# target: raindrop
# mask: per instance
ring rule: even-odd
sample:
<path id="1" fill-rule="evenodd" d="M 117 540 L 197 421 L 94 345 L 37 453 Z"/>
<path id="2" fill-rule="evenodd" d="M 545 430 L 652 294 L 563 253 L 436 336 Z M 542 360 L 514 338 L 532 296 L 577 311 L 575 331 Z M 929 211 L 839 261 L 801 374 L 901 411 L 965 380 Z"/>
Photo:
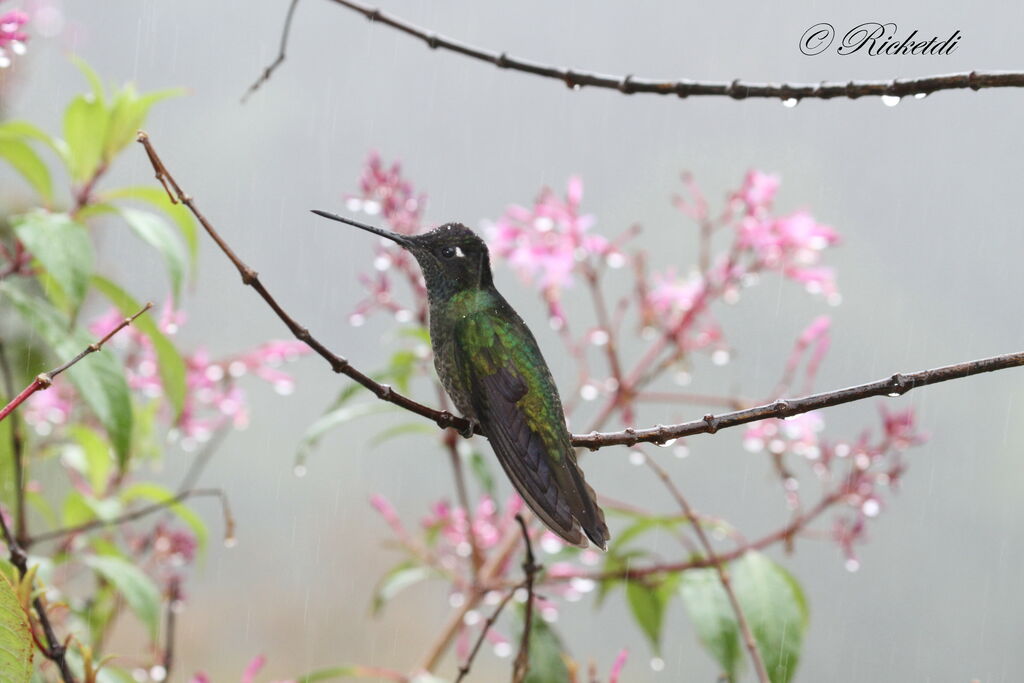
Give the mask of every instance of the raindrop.
<path id="1" fill-rule="evenodd" d="M 485 604 L 490 606 L 494 606 L 498 604 L 501 600 L 501 596 L 500 592 L 496 591 L 489 591 L 485 596 L 484 600 Z"/>
<path id="2" fill-rule="evenodd" d="M 17 55 L 24 55 L 26 52 L 26 45 L 19 41 L 12 41 L 9 46 L 12 52 Z"/>
<path id="3" fill-rule="evenodd" d="M 587 593 L 593 591 L 596 587 L 596 583 L 594 580 L 581 577 L 575 577 L 570 580 L 571 587 L 580 593 Z"/>
<path id="4" fill-rule="evenodd" d="M 623 267 L 626 262 L 625 256 L 618 252 L 611 252 L 606 257 L 606 262 L 609 267 L 615 269 Z"/>
<path id="5" fill-rule="evenodd" d="M 844 565 L 845 569 L 850 572 L 856 572 L 860 567 L 860 562 L 855 558 L 848 558 Z"/>
<path id="6" fill-rule="evenodd" d="M 514 600 L 519 603 L 525 603 L 528 597 L 528 591 L 524 588 L 520 587 L 515 591 L 514 596 Z"/>
<path id="7" fill-rule="evenodd" d="M 374 200 L 366 200 L 363 204 L 363 212 L 369 215 L 376 215 L 381 212 L 381 207 L 380 203 Z"/>
<path id="8" fill-rule="evenodd" d="M 712 363 L 719 366 L 723 366 L 729 363 L 730 359 L 730 354 L 728 350 L 724 349 L 716 349 L 711 356 Z"/>
<path id="9" fill-rule="evenodd" d="M 353 212 L 360 212 L 362 209 L 362 201 L 358 198 L 353 197 L 346 200 L 346 209 Z"/>
<path id="10" fill-rule="evenodd" d="M 607 344 L 610 338 L 608 332 L 602 329 L 598 329 L 591 333 L 590 338 L 591 343 L 595 346 L 603 346 Z"/>
<path id="11" fill-rule="evenodd" d="M 0 69 L 9 67 L 11 64 L 11 59 L 4 54 L 0 53 Z"/>
<path id="12" fill-rule="evenodd" d="M 610 377 L 605 380 L 604 385 L 605 390 L 609 392 L 613 392 L 619 389 L 619 381 L 614 377 Z"/>
<path id="13" fill-rule="evenodd" d="M 349 316 L 349 321 L 350 325 L 354 327 L 359 327 L 365 323 L 365 316 L 359 313 L 355 313 Z"/>
<path id="14" fill-rule="evenodd" d="M 306 476 L 307 472 L 307 467 L 303 464 L 296 464 L 293 469 L 293 473 L 295 477 L 300 478 Z"/>
<path id="15" fill-rule="evenodd" d="M 644 464 L 646 460 L 646 456 L 642 451 L 636 450 L 632 450 L 629 455 L 629 462 L 635 466 L 639 466 Z"/>
<path id="16" fill-rule="evenodd" d="M 412 320 L 412 312 L 407 309 L 399 309 L 394 315 L 396 321 L 400 323 L 406 323 Z"/>
<path id="17" fill-rule="evenodd" d="M 241 361 L 234 361 L 229 364 L 228 369 L 228 373 L 233 377 L 239 377 L 245 374 L 247 370 L 246 364 Z"/>
<path id="18" fill-rule="evenodd" d="M 916 93 L 914 96 L 915 99 L 923 99 L 927 97 L 928 93 L 920 92 L 921 93 Z"/>
<path id="19" fill-rule="evenodd" d="M 294 390 L 294 383 L 290 381 L 279 381 L 274 384 L 274 391 L 278 394 L 284 396 L 292 394 Z"/>
<path id="20" fill-rule="evenodd" d="M 555 316 L 550 316 L 549 322 L 551 329 L 557 331 L 561 330 L 564 326 L 564 321 L 561 317 Z"/>
<path id="21" fill-rule="evenodd" d="M 493 649 L 495 656 L 502 658 L 506 658 L 510 656 L 512 652 L 512 646 L 507 642 L 500 642 L 495 645 Z"/>
<path id="22" fill-rule="evenodd" d="M 465 625 L 472 626 L 480 622 L 481 618 L 480 612 L 476 610 L 469 610 L 465 615 L 463 619 Z"/>
<path id="23" fill-rule="evenodd" d="M 889 397 L 899 397 L 901 394 L 898 392 L 891 392 L 886 395 Z"/>
<path id="24" fill-rule="evenodd" d="M 385 254 L 377 256 L 374 260 L 373 265 L 376 270 L 381 271 L 386 271 L 391 265 L 391 257 Z"/>
<path id="25" fill-rule="evenodd" d="M 224 548 L 234 548 L 237 544 L 237 538 L 232 535 L 224 538 Z"/>
<path id="26" fill-rule="evenodd" d="M 559 552 L 564 548 L 564 544 L 554 536 L 545 534 L 541 540 L 541 547 L 547 554 L 554 554 Z"/>
<path id="27" fill-rule="evenodd" d="M 462 541 L 457 544 L 455 551 L 457 555 L 461 557 L 465 558 L 469 557 L 472 553 L 472 548 L 471 544 L 467 541 Z"/>
<path id="28" fill-rule="evenodd" d="M 558 619 L 558 613 L 557 608 L 552 606 L 548 606 L 541 610 L 541 616 L 545 622 L 550 623 L 555 623 Z"/>
<path id="29" fill-rule="evenodd" d="M 658 672 L 664 670 L 665 664 L 664 660 L 659 657 L 653 657 L 650 662 L 650 666 L 653 671 Z"/>
<path id="30" fill-rule="evenodd" d="M 754 453 L 762 451 L 765 445 L 763 439 L 752 437 L 744 439 L 743 444 L 744 449 L 750 452 Z"/>
<path id="31" fill-rule="evenodd" d="M 768 445 L 769 451 L 776 454 L 782 454 L 786 449 L 786 445 L 784 441 L 780 439 L 772 439 Z"/>
<path id="32" fill-rule="evenodd" d="M 673 446 L 678 439 L 673 438 L 665 441 L 656 445 L 660 446 L 658 447 L 667 448 Z"/>
<path id="33" fill-rule="evenodd" d="M 465 604 L 465 598 L 464 594 L 458 592 L 454 592 L 449 597 L 449 603 L 452 608 L 458 608 Z"/>
<path id="34" fill-rule="evenodd" d="M 840 458 L 848 456 L 850 452 L 850 448 L 848 444 L 844 443 L 840 443 L 835 446 L 834 451 L 835 455 Z"/>
<path id="35" fill-rule="evenodd" d="M 596 399 L 599 394 L 598 388 L 589 383 L 582 386 L 580 390 L 581 398 L 586 401 L 591 401 Z"/>
<path id="36" fill-rule="evenodd" d="M 149 674 L 150 678 L 154 681 L 160 682 L 166 680 L 167 672 L 166 668 L 160 665 L 155 665 L 150 669 Z"/>
<path id="37" fill-rule="evenodd" d="M 798 98 L 789 98 L 782 100 L 782 105 L 787 108 L 792 108 L 796 107 L 799 102 Z"/>
<path id="38" fill-rule="evenodd" d="M 870 498 L 865 500 L 862 506 L 863 513 L 868 517 L 874 517 L 878 515 L 880 511 L 880 504 L 876 499 Z"/>
<path id="39" fill-rule="evenodd" d="M 884 105 L 888 107 L 893 107 L 900 103 L 901 97 L 897 96 L 885 95 L 881 96 L 881 100 Z"/>
<path id="40" fill-rule="evenodd" d="M 690 451 L 687 445 L 681 444 L 673 449 L 674 456 L 681 459 L 685 458 L 689 455 Z"/>

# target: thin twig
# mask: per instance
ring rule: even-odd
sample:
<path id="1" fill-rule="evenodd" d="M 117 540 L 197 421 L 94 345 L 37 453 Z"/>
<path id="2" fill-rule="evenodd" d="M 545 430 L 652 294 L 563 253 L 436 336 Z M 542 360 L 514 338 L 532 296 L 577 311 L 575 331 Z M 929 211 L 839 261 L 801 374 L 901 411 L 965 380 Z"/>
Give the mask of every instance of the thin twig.
<path id="1" fill-rule="evenodd" d="M 525 576 L 524 582 L 527 594 L 524 610 L 524 625 L 519 650 L 514 663 L 512 679 L 513 683 L 523 683 L 529 671 L 529 653 L 532 628 L 534 593 L 534 578 L 540 568 L 536 563 L 526 521 L 522 515 L 517 515 L 516 520 L 520 528 L 525 546 L 525 559 L 522 566 Z"/>
<path id="2" fill-rule="evenodd" d="M 221 489 L 212 488 L 210 489 L 195 489 L 184 491 L 162 501 L 148 505 L 107 520 L 97 519 L 80 524 L 40 533 L 27 540 L 26 548 L 37 543 L 70 536 L 100 528 L 118 526 L 141 518 L 153 513 L 161 511 L 192 497 L 217 497 L 221 503 L 225 526 L 225 540 L 231 540 L 234 536 L 234 519 L 231 514 L 227 496 Z"/>
<path id="3" fill-rule="evenodd" d="M 485 639 L 487 634 L 517 590 L 523 586 L 521 585 L 508 590 L 502 599 L 495 608 L 491 615 L 487 618 L 477 639 L 466 660 L 459 668 L 459 674 L 454 683 L 461 683 L 470 672 L 472 664 L 476 657 Z"/>
<path id="4" fill-rule="evenodd" d="M 158 179 L 164 187 L 173 203 L 181 203 L 189 209 L 222 251 L 235 266 L 242 278 L 243 284 L 253 287 L 295 336 L 328 362 L 334 372 L 346 375 L 370 391 L 380 399 L 394 404 L 409 411 L 427 418 L 442 428 L 452 427 L 461 432 L 469 428 L 470 422 L 447 411 L 435 410 L 401 394 L 388 385 L 378 383 L 351 365 L 348 360 L 335 354 L 310 334 L 309 330 L 299 324 L 282 308 L 260 281 L 258 273 L 243 262 L 196 207 L 192 198 L 183 191 L 161 161 L 145 132 L 140 131 L 137 139 L 145 148 Z"/>
<path id="5" fill-rule="evenodd" d="M 147 303 L 143 308 L 130 317 L 123 319 L 118 325 L 99 340 L 91 344 L 76 356 L 58 367 L 39 375 L 0 411 L 0 422 L 30 396 L 38 391 L 48 389 L 57 376 L 80 361 L 89 354 L 99 351 L 108 340 L 152 307 L 153 303 Z"/>
<path id="6" fill-rule="evenodd" d="M 747 649 L 760 683 L 771 683 L 768 674 L 745 614 L 733 589 L 729 572 L 716 553 L 706 533 L 700 520 L 678 488 L 671 479 L 666 471 L 649 456 L 645 456 L 645 462 L 659 478 L 679 505 L 684 514 L 690 522 L 695 533 L 708 558 L 713 565 L 736 617 L 738 626 L 745 645 Z"/>
<path id="7" fill-rule="evenodd" d="M 55 663 L 65 683 L 76 683 L 76 679 L 70 669 L 66 656 L 67 646 L 58 639 L 49 618 L 42 595 L 33 598 L 32 604 L 45 637 L 45 643 L 36 643 L 43 655 Z M 8 527 L 2 514 L 0 514 L 0 531 L 8 548 L 10 562 L 17 568 L 20 577 L 24 578 L 28 571 L 28 556 L 26 551 L 18 542 Z"/>
<path id="8" fill-rule="evenodd" d="M 273 73 L 286 60 L 286 51 L 293 18 L 299 0 L 291 0 L 286 16 L 282 33 L 279 49 L 277 56 L 273 62 L 266 66 L 262 74 L 248 89 L 241 98 L 241 103 L 245 103 L 251 95 L 257 91 L 262 85 L 270 79 Z"/>
<path id="9" fill-rule="evenodd" d="M 558 81 L 575 91 L 585 86 L 613 90 L 629 95 L 639 93 L 672 95 L 682 98 L 693 96 L 723 96 L 738 100 L 750 98 L 770 98 L 784 100 L 849 98 L 854 99 L 865 96 L 901 97 L 915 95 L 924 95 L 943 90 L 1024 87 L 1024 72 L 974 71 L 916 78 L 869 81 L 823 81 L 819 83 L 769 83 L 749 82 L 738 79 L 730 81 L 708 81 L 684 79 L 657 79 L 603 74 L 581 69 L 555 67 L 472 46 L 440 35 L 373 8 L 351 0 L 330 0 L 362 15 L 372 22 L 383 24 L 424 42 L 429 48 L 446 50 L 505 69 L 522 72 Z M 261 86 L 284 59 L 284 48 L 291 28 L 290 15 L 283 28 L 282 48 L 276 60 L 265 69 L 257 84 Z"/>
<path id="10" fill-rule="evenodd" d="M 165 621 L 165 645 L 162 658 L 162 665 L 164 669 L 164 675 L 163 680 L 171 680 L 171 674 L 173 667 L 174 659 L 176 627 L 176 618 L 181 596 L 180 577 L 175 576 L 170 581 L 168 587 L 168 603 Z"/>

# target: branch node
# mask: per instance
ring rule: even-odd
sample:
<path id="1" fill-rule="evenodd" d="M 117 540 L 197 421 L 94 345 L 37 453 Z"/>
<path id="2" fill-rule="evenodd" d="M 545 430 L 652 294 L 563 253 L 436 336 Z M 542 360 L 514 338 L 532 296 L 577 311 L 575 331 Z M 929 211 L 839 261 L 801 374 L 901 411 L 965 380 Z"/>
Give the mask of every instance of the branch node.
<path id="1" fill-rule="evenodd" d="M 35 379 L 36 382 L 42 390 L 48 388 L 52 385 L 52 377 L 47 373 L 40 373 Z"/>
<path id="2" fill-rule="evenodd" d="M 243 284 L 250 286 L 254 284 L 258 279 L 258 272 L 248 267 L 239 268 Z"/>
<path id="3" fill-rule="evenodd" d="M 365 13 L 365 15 L 370 22 L 378 22 L 381 18 L 382 14 L 379 8 L 373 8 Z"/>
<path id="4" fill-rule="evenodd" d="M 706 426 L 706 433 L 713 434 L 717 432 L 719 427 L 719 419 L 714 415 L 709 413 L 704 415 L 702 419 Z"/>
<path id="5" fill-rule="evenodd" d="M 732 81 L 729 86 L 727 91 L 727 95 L 732 98 L 738 100 L 746 99 L 747 95 L 746 88 L 742 86 L 741 81 L 738 77 Z"/>
<path id="6" fill-rule="evenodd" d="M 975 91 L 979 90 L 981 86 L 977 83 L 977 71 L 973 70 L 968 74 L 968 84 L 971 89 Z"/>
<path id="7" fill-rule="evenodd" d="M 508 59 L 506 52 L 502 52 L 498 57 L 495 63 L 496 66 L 500 68 L 505 69 L 509 67 Z"/>
<path id="8" fill-rule="evenodd" d="M 790 402 L 785 399 L 778 399 L 773 404 L 773 411 L 777 413 L 777 417 L 786 417 L 791 408 Z"/>
<path id="9" fill-rule="evenodd" d="M 619 85 L 619 91 L 625 94 L 631 95 L 635 93 L 635 89 L 632 83 L 633 74 L 626 74 L 622 79 Z"/>
<path id="10" fill-rule="evenodd" d="M 439 45 L 439 37 L 435 34 L 431 34 L 426 38 L 426 42 L 430 49 L 436 49 Z"/>

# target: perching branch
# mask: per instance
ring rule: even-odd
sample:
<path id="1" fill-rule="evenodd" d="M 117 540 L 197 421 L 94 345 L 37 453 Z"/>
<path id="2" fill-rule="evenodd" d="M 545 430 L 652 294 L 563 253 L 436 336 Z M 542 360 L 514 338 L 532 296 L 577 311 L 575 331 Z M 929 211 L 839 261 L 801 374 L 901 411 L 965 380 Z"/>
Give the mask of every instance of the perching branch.
<path id="1" fill-rule="evenodd" d="M 587 86 L 615 90 L 625 94 L 645 93 L 683 97 L 696 96 L 723 96 L 738 100 L 750 98 L 771 98 L 795 102 L 804 99 L 858 98 L 865 96 L 899 97 L 929 94 L 940 90 L 1024 87 L 1024 72 L 973 71 L 908 79 L 807 83 L 757 83 L 736 79 L 732 81 L 669 80 L 601 74 L 591 71 L 556 67 L 513 57 L 469 45 L 416 26 L 392 15 L 351 0 L 330 0 L 362 15 L 372 22 L 381 23 L 422 41 L 431 49 L 443 49 L 505 69 L 509 69 L 559 81 L 574 90 Z M 282 31 L 281 47 L 277 57 L 250 88 L 246 97 L 267 81 L 275 69 L 283 63 L 292 17 L 297 0 L 293 0 Z"/>
<path id="2" fill-rule="evenodd" d="M 286 51 L 293 17 L 299 0 L 291 0 L 285 19 L 278 55 L 274 61 L 266 67 L 261 75 L 248 89 L 242 96 L 241 101 L 244 104 L 252 94 L 260 88 L 265 82 L 269 80 L 273 73 L 286 59 Z"/>
<path id="3" fill-rule="evenodd" d="M 153 303 L 147 303 L 143 308 L 130 317 L 122 320 L 120 324 L 110 331 L 104 337 L 90 345 L 72 359 L 54 369 L 39 375 L 4 407 L 0 412 L 0 422 L 4 419 L 16 408 L 33 394 L 39 391 L 47 389 L 51 386 L 54 378 L 90 354 L 99 351 L 108 340 L 152 307 Z"/>
<path id="4" fill-rule="evenodd" d="M 914 388 L 988 372 L 1024 365 L 1024 352 L 1018 352 L 911 373 L 898 373 L 882 380 L 793 399 L 780 399 L 771 403 L 717 415 L 707 414 L 701 419 L 674 425 L 661 425 L 643 429 L 627 428 L 621 431 L 572 435 L 572 445 L 593 450 L 615 445 L 631 446 L 643 442 L 662 444 L 677 438 L 704 433 L 714 433 L 720 430 L 770 418 L 783 418 L 811 411 L 877 396 L 899 396 Z M 351 365 L 348 360 L 335 354 L 290 316 L 271 295 L 260 281 L 257 273 L 241 260 L 196 207 L 192 198 L 185 194 L 161 161 L 145 132 L 139 131 L 138 140 L 144 147 L 158 179 L 164 187 L 172 202 L 185 204 L 238 270 L 244 284 L 254 288 L 295 336 L 328 362 L 334 372 L 348 376 L 370 391 L 381 400 L 389 402 L 432 421 L 442 428 L 466 429 L 470 424 L 464 418 L 428 407 L 394 390 L 391 386 L 378 383 Z"/>
<path id="5" fill-rule="evenodd" d="M 643 442 L 662 444 L 677 438 L 703 433 L 713 434 L 719 430 L 770 418 L 784 418 L 803 413 L 877 396 L 899 396 L 915 388 L 970 376 L 1024 365 L 1024 352 L 1018 352 L 911 373 L 898 373 L 882 380 L 793 399 L 780 399 L 768 404 L 717 415 L 709 414 L 700 419 L 679 424 L 641 429 L 628 428 L 619 432 L 593 433 L 586 435 L 573 435 L 573 445 L 594 450 L 613 445 L 633 445 Z"/>

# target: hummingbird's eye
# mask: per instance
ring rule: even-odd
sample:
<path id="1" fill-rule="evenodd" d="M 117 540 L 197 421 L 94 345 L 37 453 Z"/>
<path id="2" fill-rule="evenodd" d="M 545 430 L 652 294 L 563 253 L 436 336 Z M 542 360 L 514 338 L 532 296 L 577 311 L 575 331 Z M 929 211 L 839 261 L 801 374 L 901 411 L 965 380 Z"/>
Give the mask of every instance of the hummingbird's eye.
<path id="1" fill-rule="evenodd" d="M 448 259 L 452 258 L 456 256 L 463 256 L 462 252 L 460 248 L 451 246 L 446 246 L 441 248 L 440 252 L 441 256 Z"/>

